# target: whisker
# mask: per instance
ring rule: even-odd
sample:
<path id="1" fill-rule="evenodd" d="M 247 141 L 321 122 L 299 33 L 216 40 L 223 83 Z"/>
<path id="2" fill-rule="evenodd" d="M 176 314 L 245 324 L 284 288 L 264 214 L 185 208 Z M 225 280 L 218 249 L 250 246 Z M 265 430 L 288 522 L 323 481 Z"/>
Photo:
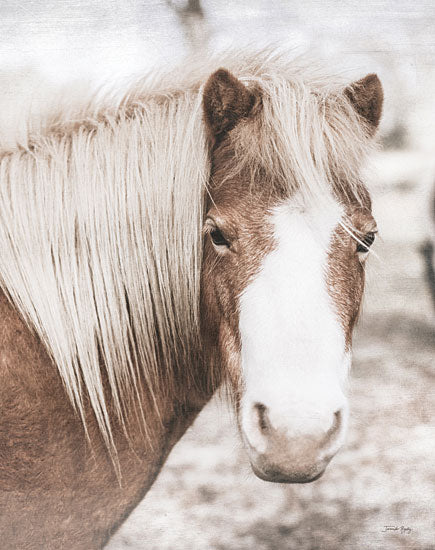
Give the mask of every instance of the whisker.
<path id="1" fill-rule="evenodd" d="M 361 245 L 367 249 L 367 253 L 370 253 L 379 260 L 379 256 L 360 239 L 355 235 L 345 223 L 340 221 L 339 224 L 357 243 Z"/>

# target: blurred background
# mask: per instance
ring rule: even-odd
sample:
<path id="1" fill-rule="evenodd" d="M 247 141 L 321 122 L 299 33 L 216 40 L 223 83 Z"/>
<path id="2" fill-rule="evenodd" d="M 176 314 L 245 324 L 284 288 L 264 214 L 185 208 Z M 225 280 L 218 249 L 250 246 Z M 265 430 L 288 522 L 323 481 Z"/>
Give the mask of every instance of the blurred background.
<path id="1" fill-rule="evenodd" d="M 435 238 L 433 190 L 435 179 L 435 3 L 431 0 L 373 0 L 359 1 L 225 0 L 65 0 L 27 1 L 3 0 L 0 4 L 0 144 L 7 148 L 24 137 L 26 114 L 33 109 L 50 109 L 49 93 L 60 86 L 79 89 L 83 80 L 97 86 L 157 67 L 175 64 L 192 52 L 217 51 L 233 47 L 273 45 L 299 54 L 307 51 L 349 75 L 349 82 L 370 72 L 377 72 L 384 85 L 386 100 L 380 132 L 382 147 L 370 160 L 366 170 L 380 233 L 368 269 L 368 281 L 363 315 L 355 336 L 351 392 L 352 419 L 347 443 L 320 480 L 308 485 L 281 486 L 262 482 L 252 474 L 228 406 L 218 399 L 212 401 L 173 451 L 153 488 L 108 545 L 108 550 L 198 550 L 431 549 L 435 549 L 435 401 L 434 280 L 431 293 L 431 244 Z M 398 530 L 386 531 L 384 526 L 397 526 Z"/>

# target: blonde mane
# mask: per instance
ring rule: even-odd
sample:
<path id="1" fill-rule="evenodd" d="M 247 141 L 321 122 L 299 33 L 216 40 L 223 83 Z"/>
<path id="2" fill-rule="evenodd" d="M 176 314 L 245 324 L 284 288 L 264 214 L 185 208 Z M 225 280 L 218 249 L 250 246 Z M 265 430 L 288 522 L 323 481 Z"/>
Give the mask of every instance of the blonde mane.
<path id="1" fill-rule="evenodd" d="M 286 61 L 285 57 L 264 52 L 251 55 L 239 53 L 192 65 L 187 72 L 180 69 L 164 74 L 149 76 L 131 86 L 121 100 L 91 99 L 74 113 L 66 106 L 40 122 L 40 129 L 18 150 L 1 153 L 0 171 L 0 285 L 42 341 L 59 370 L 70 399 L 84 419 L 84 394 L 88 396 L 107 444 L 113 442 L 102 364 L 117 413 L 122 419 L 124 398 L 136 390 L 141 370 L 152 396 L 173 386 L 177 365 L 189 365 L 189 357 L 200 349 L 199 324 L 199 304 L 203 211 L 210 168 L 208 149 L 202 114 L 202 87 L 213 70 L 225 66 L 248 85 L 262 88 L 262 109 L 256 120 L 242 123 L 233 133 L 238 153 L 234 164 L 227 169 L 236 172 L 247 165 L 255 173 L 261 169 L 275 182 L 316 195 L 338 185 L 357 194 L 359 189 L 358 168 L 369 147 L 365 129 L 343 92 L 345 83 L 310 67 L 301 60 Z"/>

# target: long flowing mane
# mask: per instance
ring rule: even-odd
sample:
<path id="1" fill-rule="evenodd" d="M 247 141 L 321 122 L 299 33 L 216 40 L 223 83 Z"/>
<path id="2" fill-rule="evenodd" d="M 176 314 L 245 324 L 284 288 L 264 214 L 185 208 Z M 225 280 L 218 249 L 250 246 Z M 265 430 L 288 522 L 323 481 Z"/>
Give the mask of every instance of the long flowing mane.
<path id="1" fill-rule="evenodd" d="M 152 396 L 174 386 L 180 365 L 189 374 L 189 357 L 200 349 L 199 306 L 203 211 L 210 169 L 207 140 L 202 117 L 202 88 L 209 74 L 223 65 L 247 84 L 262 88 L 262 108 L 256 120 L 236 127 L 233 136 L 239 152 L 228 169 L 230 173 L 248 167 L 254 175 L 264 171 L 270 185 L 284 185 L 310 195 L 321 195 L 330 186 L 358 194 L 359 187 L 358 168 L 369 147 L 365 129 L 345 95 L 343 79 L 331 78 L 301 59 L 289 61 L 283 56 L 264 52 L 252 55 L 236 53 L 158 75 L 150 75 L 131 85 L 120 101 L 90 98 L 75 113 L 65 107 L 51 114 L 18 150 L 2 152 L 0 167 L 0 285 L 39 336 L 57 366 L 71 400 L 83 417 L 84 395 L 88 396 L 105 439 L 111 442 L 111 420 L 107 405 L 107 390 L 112 395 L 118 415 L 122 418 L 124 397 L 135 391 L 141 371 Z"/>

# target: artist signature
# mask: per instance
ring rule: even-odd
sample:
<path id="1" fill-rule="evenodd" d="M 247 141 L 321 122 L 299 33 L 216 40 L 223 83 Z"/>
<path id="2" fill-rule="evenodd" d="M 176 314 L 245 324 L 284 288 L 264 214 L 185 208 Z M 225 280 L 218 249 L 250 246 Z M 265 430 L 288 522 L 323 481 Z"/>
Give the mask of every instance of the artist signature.
<path id="1" fill-rule="evenodd" d="M 398 532 L 401 534 L 405 534 L 409 535 L 412 531 L 413 530 L 409 527 L 392 525 L 385 525 L 383 530 L 381 532 L 385 533 L 386 532 Z"/>

